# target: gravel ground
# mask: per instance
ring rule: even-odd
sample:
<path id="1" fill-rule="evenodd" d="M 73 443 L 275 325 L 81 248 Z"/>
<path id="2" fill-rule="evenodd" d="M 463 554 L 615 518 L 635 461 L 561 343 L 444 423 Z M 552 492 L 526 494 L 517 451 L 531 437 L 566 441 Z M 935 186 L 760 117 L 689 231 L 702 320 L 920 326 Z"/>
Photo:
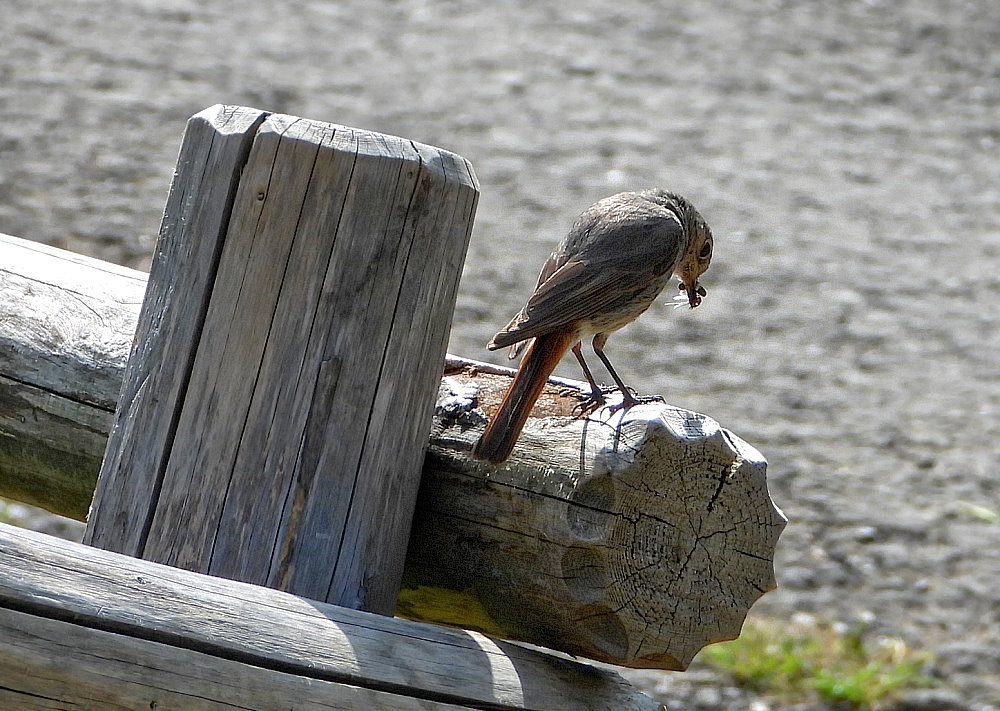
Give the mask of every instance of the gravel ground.
<path id="1" fill-rule="evenodd" d="M 681 406 L 707 413 L 759 448 L 769 460 L 772 495 L 790 519 L 776 558 L 780 590 L 764 597 L 751 614 L 781 619 L 801 612 L 891 635 L 935 654 L 944 687 L 909 698 L 907 708 L 1000 709 L 1000 526 L 975 515 L 975 505 L 998 510 L 1000 295 L 1000 3 L 977 0 L 646 2 L 640 0 L 472 4 L 446 0 L 244 3 L 238 7 L 215 0 L 5 0 L 0 27 L 0 230 L 141 268 L 148 263 L 185 119 L 214 102 L 241 104 L 396 134 L 456 151 L 474 162 L 483 192 L 458 303 L 450 350 L 468 357 L 500 359 L 482 345 L 521 305 L 551 247 L 588 203 L 620 190 L 659 186 L 675 189 L 696 203 L 716 234 L 716 259 L 703 281 L 710 295 L 696 312 L 659 306 L 613 338 L 607 350 L 626 379 Z M 763 709 L 766 704 L 699 672 L 635 676 L 675 708 Z M 568 360 L 559 373 L 578 376 Z"/>

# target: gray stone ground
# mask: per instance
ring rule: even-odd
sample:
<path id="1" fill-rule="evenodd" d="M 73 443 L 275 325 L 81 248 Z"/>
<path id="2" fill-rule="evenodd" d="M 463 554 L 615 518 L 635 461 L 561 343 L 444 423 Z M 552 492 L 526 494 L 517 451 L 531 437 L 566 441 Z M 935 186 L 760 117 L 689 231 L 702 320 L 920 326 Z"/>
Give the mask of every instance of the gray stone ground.
<path id="1" fill-rule="evenodd" d="M 231 3 L 214 0 L 3 0 L 0 17 L 0 230 L 139 267 L 148 263 L 185 118 L 214 103 L 235 103 L 392 133 L 456 151 L 473 161 L 484 190 L 458 302 L 451 351 L 471 357 L 498 359 L 481 345 L 523 303 L 550 248 L 586 204 L 620 190 L 663 185 L 690 197 L 718 236 L 716 259 L 704 280 L 710 296 L 696 312 L 659 306 L 611 340 L 608 351 L 627 380 L 678 405 L 707 413 L 759 448 L 769 459 L 772 494 L 791 520 L 777 552 L 779 591 L 765 596 L 751 615 L 783 619 L 797 613 L 870 626 L 871 633 L 898 636 L 935 654 L 943 688 L 910 697 L 907 708 L 1000 709 L 1000 528 L 970 514 L 970 503 L 999 510 L 1000 334 L 1000 2 L 968 0 L 649 2 L 642 0 L 465 3 L 457 0 Z M 675 708 L 769 708 L 703 672 L 635 676 Z M 578 377 L 569 361 L 559 372 Z"/>

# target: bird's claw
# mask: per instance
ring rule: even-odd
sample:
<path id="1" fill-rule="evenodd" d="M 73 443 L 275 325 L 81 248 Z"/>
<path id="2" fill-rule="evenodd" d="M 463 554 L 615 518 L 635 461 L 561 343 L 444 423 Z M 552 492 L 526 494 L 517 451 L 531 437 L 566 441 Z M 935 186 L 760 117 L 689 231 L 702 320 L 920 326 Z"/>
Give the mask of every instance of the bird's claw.
<path id="1" fill-rule="evenodd" d="M 620 410 L 627 410 L 637 405 L 656 403 L 664 403 L 665 399 L 658 395 L 644 396 L 637 396 L 630 387 L 629 392 L 622 398 L 621 402 L 606 406 L 612 412 Z"/>
<path id="2" fill-rule="evenodd" d="M 603 385 L 601 386 L 594 386 L 586 400 L 582 401 L 574 408 L 574 412 L 579 412 L 580 416 L 584 416 L 593 412 L 607 404 L 607 396 L 620 391 L 617 386 L 611 386 Z"/>
<path id="3" fill-rule="evenodd" d="M 572 413 L 579 417 L 583 417 L 590 414 L 606 404 L 606 400 L 602 392 L 592 393 L 586 399 L 581 401 L 573 407 Z"/>
<path id="4" fill-rule="evenodd" d="M 638 396 L 635 390 L 629 387 L 623 394 L 620 402 L 608 404 L 606 396 L 613 393 L 622 392 L 620 388 L 613 386 L 602 386 L 596 391 L 592 391 L 589 397 L 575 406 L 572 411 L 582 416 L 592 413 L 603 406 L 610 411 L 627 410 L 637 405 L 655 403 L 665 403 L 664 399 L 660 395 L 644 396 Z"/>

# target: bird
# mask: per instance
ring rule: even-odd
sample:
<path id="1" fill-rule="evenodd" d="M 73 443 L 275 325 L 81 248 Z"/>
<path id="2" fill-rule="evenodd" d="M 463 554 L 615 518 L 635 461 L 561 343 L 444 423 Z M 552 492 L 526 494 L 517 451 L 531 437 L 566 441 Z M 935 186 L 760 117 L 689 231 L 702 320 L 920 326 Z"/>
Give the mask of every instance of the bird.
<path id="1" fill-rule="evenodd" d="M 499 465 L 509 457 L 531 411 L 552 372 L 569 349 L 575 355 L 592 390 L 586 404 L 594 408 L 606 404 L 605 389 L 598 386 L 584 358 L 581 342 L 591 338 L 593 349 L 610 374 L 623 398 L 617 407 L 626 409 L 649 399 L 638 398 L 621 380 L 603 350 L 609 336 L 645 312 L 676 273 L 691 309 L 697 307 L 707 293 L 698 280 L 710 265 L 713 252 L 713 237 L 708 225 L 692 204 L 678 194 L 662 189 L 650 189 L 639 192 L 624 192 L 602 199 L 585 209 L 543 265 L 535 288 L 524 307 L 486 345 L 491 350 L 509 347 L 511 359 L 526 345 L 521 363 L 497 411 L 472 449 L 472 457 Z"/>

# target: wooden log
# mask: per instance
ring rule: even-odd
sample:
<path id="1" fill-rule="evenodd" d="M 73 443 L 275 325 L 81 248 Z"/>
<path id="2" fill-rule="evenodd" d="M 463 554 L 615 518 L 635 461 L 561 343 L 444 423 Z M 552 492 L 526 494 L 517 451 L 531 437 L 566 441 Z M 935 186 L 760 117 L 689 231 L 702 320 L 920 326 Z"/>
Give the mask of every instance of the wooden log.
<path id="1" fill-rule="evenodd" d="M 556 379 L 542 401 L 511 461 L 499 469 L 469 461 L 464 455 L 508 382 L 510 370 L 451 358 L 441 389 L 411 535 L 398 612 L 421 620 L 473 628 L 512 638 L 526 639 L 627 665 L 683 666 L 704 641 L 736 634 L 741 611 L 711 597 L 724 589 L 715 578 L 734 586 L 745 607 L 773 583 L 772 560 L 774 543 L 784 522 L 763 487 L 763 463 L 758 454 L 704 417 L 666 407 L 633 409 L 620 431 L 617 454 L 595 456 L 603 431 L 615 432 L 600 422 L 574 420 L 567 415 L 579 398 L 580 384 Z M 652 474 L 623 465 L 622 449 L 641 428 L 651 432 L 647 440 L 672 439 L 661 421 L 681 426 L 685 434 L 670 445 L 681 451 L 715 447 L 716 457 L 738 452 L 744 460 L 731 477 L 722 477 L 724 467 L 702 469 L 702 481 L 682 468 L 651 487 L 646 512 L 629 514 L 642 526 L 628 527 L 622 495 L 631 480 Z M 101 293 L 141 293 L 134 273 L 112 274 L 93 260 L 77 260 L 72 270 L 55 268 L 67 262 L 56 250 L 34 251 L 34 274 L 45 274 L 57 292 L 72 283 L 92 285 L 79 292 L 104 317 L 93 325 L 109 332 L 94 335 L 100 342 L 125 344 L 135 325 L 135 307 L 116 302 L 100 307 Z M 612 615 L 594 616 L 608 624 L 595 630 L 575 623 L 565 610 L 580 609 L 583 599 L 596 610 L 625 589 L 617 581 L 629 565 L 639 565 L 632 608 L 624 607 L 617 622 Z M 82 402 L 100 401 L 103 396 L 86 358 L 66 357 L 52 390 L 77 382 Z M 665 630 L 681 627 L 677 641 L 663 640 L 659 649 L 644 649 L 651 641 L 637 618 L 657 611 L 665 617 Z M 46 472 L 59 469 L 62 458 L 43 458 L 39 467 L 32 460 L 15 462 L 38 491 L 47 488 Z M 37 434 L 71 443 L 79 424 L 57 418 L 41 418 L 38 426 L 51 429 Z M 671 527 L 662 509 L 655 517 L 648 512 L 679 502 L 678 493 L 691 490 L 679 524 Z M 686 549 L 692 554 L 677 581 L 661 582 L 666 564 Z M 36 318 L 25 316 L 39 334 L 58 331 L 53 312 L 40 306 Z M 48 374 L 39 382 L 23 371 L 0 372 L 0 376 L 46 392 Z M 588 443 L 583 466 L 592 468 L 600 461 L 617 466 L 607 475 L 580 469 L 580 441 Z M 691 532 L 719 526 L 723 515 L 735 516 L 734 526 L 711 537 Z M 24 363 L 43 353 L 41 338 L 23 344 Z M 24 248 L 19 240 L 0 238 L 0 265 L 13 250 Z M 690 588 L 693 602 L 678 602 L 678 615 L 673 615 L 673 595 Z M 704 604 L 705 626 L 685 616 Z M 41 285 L 25 276 L 22 292 L 41 291 Z M 15 495 L 8 478 L 0 478 L 0 495 Z M 752 537 L 755 548 L 734 545 L 738 534 Z M 108 360 L 120 369 L 126 346 Z M 0 399 L 0 424 L 13 419 Z M 72 271 L 92 272 L 101 278 L 69 277 Z M 23 436 L 23 429 L 0 438 L 0 444 Z M 559 459 L 549 463 L 547 450 L 563 449 Z M 90 483 L 100 457 L 91 454 Z M 561 433 L 562 443 L 545 438 L 550 433 Z M 739 572 L 752 581 L 740 589 Z M 83 510 L 87 500 L 81 498 L 71 508 Z M 632 419 L 640 415 L 650 419 L 652 426 Z M 0 313 L 11 307 L 0 301 Z"/>
<path id="2" fill-rule="evenodd" d="M 107 439 L 147 278 L 143 273 L 15 237 L 0 234 L 0 488 L 6 496 L 81 520 L 86 517 Z"/>
<path id="3" fill-rule="evenodd" d="M 7 709 L 178 709 L 318 709 L 397 710 L 508 709 L 652 711 L 660 706 L 634 690 L 616 674 L 516 645 L 494 641 L 478 633 L 453 630 L 351 610 L 252 585 L 197 574 L 88 547 L 0 524 L 0 668 L 0 707 Z"/>
<path id="4" fill-rule="evenodd" d="M 418 620 L 439 621 L 452 609 L 462 611 L 462 625 L 620 665 L 683 670 L 705 644 L 737 637 L 751 604 L 774 587 L 773 552 L 786 520 L 767 494 L 765 461 L 759 452 L 708 417 L 662 404 L 639 405 L 626 412 L 604 408 L 582 419 L 572 409 L 586 400 L 587 386 L 573 381 L 550 381 L 509 460 L 500 466 L 486 465 L 467 456 L 486 419 L 497 408 L 513 374 L 512 370 L 451 358 L 446 371 L 439 400 L 397 614 Z"/>
<path id="5" fill-rule="evenodd" d="M 184 139 L 116 421 L 108 446 L 85 541 L 95 545 L 189 569 L 265 585 L 356 608 L 391 614 L 395 603 L 433 404 L 478 193 L 472 168 L 462 157 L 403 139 L 291 117 L 217 106 L 191 119 Z"/>

